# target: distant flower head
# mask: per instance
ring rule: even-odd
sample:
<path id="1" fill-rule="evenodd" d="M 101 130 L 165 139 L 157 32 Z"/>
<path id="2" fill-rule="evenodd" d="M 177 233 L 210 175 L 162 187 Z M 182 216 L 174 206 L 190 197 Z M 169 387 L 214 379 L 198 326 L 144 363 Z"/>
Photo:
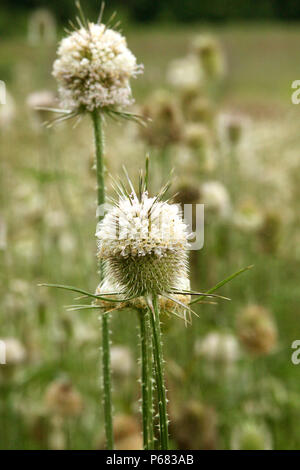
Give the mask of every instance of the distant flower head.
<path id="1" fill-rule="evenodd" d="M 38 90 L 28 95 L 26 101 L 28 107 L 34 109 L 37 107 L 51 107 L 55 106 L 56 102 L 56 98 L 53 92 L 49 90 Z"/>
<path id="2" fill-rule="evenodd" d="M 233 218 L 234 225 L 243 231 L 248 232 L 255 232 L 261 229 L 263 222 L 263 214 L 261 210 L 258 206 L 255 201 L 250 199 L 242 202 L 235 212 Z"/>
<path id="3" fill-rule="evenodd" d="M 188 237 L 187 227 L 181 217 L 179 206 L 161 201 L 159 197 L 149 197 L 147 191 L 142 193 L 138 198 L 134 191 L 129 195 L 121 195 L 119 203 L 108 212 L 98 226 L 96 235 L 98 239 L 98 258 L 105 260 L 107 276 L 115 282 L 121 290 L 129 295 L 143 296 L 152 293 L 158 294 L 182 289 L 182 278 L 188 278 L 187 271 L 187 259 Z"/>
<path id="4" fill-rule="evenodd" d="M 225 66 L 225 61 L 224 57 L 223 52 L 219 43 L 213 36 L 209 35 L 202 34 L 195 37 L 191 45 L 191 49 L 194 54 L 199 57 L 203 69 L 206 75 L 210 78 L 215 78 L 222 77 L 224 74 L 226 69 Z"/>
<path id="5" fill-rule="evenodd" d="M 271 353 L 274 349 L 276 347 L 278 334 L 276 325 L 270 312 L 262 306 L 256 305 L 250 305 L 244 308 L 238 317 L 237 322 L 237 327 L 238 335 L 244 347 L 252 354 L 257 356 Z"/>
<path id="6" fill-rule="evenodd" d="M 26 358 L 26 352 L 25 348 L 21 342 L 16 338 L 10 337 L 6 338 L 4 338 L 3 341 L 5 345 L 5 353 L 6 365 L 10 366 L 17 365 L 23 362 Z"/>
<path id="7" fill-rule="evenodd" d="M 218 118 L 218 131 L 220 135 L 220 139 L 232 146 L 238 145 L 246 131 L 250 125 L 250 121 L 248 117 L 244 115 L 236 113 L 221 113 Z"/>
<path id="8" fill-rule="evenodd" d="M 119 378 L 123 378 L 131 375 L 133 371 L 134 367 L 133 357 L 129 348 L 125 346 L 120 345 L 116 345 L 111 348 L 111 365 L 112 371 L 115 376 Z"/>
<path id="9" fill-rule="evenodd" d="M 180 59 L 176 59 L 170 63 L 167 73 L 167 79 L 170 84 L 182 90 L 186 90 L 198 88 L 202 86 L 204 78 L 202 70 L 197 57 L 193 55 L 189 55 Z"/>
<path id="10" fill-rule="evenodd" d="M 53 74 L 59 84 L 59 92 L 63 107 L 73 111 L 90 111 L 110 107 L 125 107 L 131 104 L 133 100 L 131 95 L 130 78 L 135 77 L 142 71 L 142 67 L 137 65 L 135 57 L 127 46 L 126 39 L 118 32 L 108 28 L 103 24 L 96 24 L 87 22 L 61 41 L 58 50 L 58 57 L 54 63 Z"/>
<path id="11" fill-rule="evenodd" d="M 203 183 L 200 190 L 201 196 L 201 202 L 203 202 L 208 210 L 209 211 L 221 217 L 225 218 L 229 216 L 231 209 L 230 198 L 227 190 L 225 186 L 221 182 L 215 181 L 208 181 Z"/>
<path id="12" fill-rule="evenodd" d="M 156 92 L 151 94 L 150 96 L 141 108 L 141 113 L 144 118 L 149 120 L 147 126 L 140 126 L 140 135 L 149 145 L 161 148 L 173 143 L 177 143 L 181 140 L 182 136 L 183 121 L 180 109 L 173 96 L 164 90 L 157 90 Z"/>
<path id="13" fill-rule="evenodd" d="M 240 351 L 238 342 L 234 335 L 227 333 L 223 333 L 216 331 L 208 334 L 201 340 L 197 340 L 195 344 L 195 351 L 197 355 L 205 357 L 208 360 L 214 362 L 219 362 L 225 364 L 234 362 L 239 359 L 240 355 Z"/>
<path id="14" fill-rule="evenodd" d="M 39 8 L 34 11 L 29 18 L 28 23 L 28 42 L 35 46 L 41 46 L 41 43 L 47 44 L 49 45 L 55 43 L 56 37 L 56 23 L 54 15 L 47 9 L 43 8 Z"/>

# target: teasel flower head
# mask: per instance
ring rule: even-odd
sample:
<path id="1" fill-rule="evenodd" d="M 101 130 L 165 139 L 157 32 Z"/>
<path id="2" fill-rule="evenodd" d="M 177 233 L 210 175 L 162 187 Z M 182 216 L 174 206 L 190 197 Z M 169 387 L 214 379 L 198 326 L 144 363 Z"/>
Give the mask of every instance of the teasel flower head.
<path id="1" fill-rule="evenodd" d="M 121 113 L 124 108 L 133 103 L 130 83 L 130 79 L 136 77 L 144 68 L 138 64 L 135 57 L 128 47 L 125 37 L 119 32 L 102 23 L 102 9 L 97 23 L 88 22 L 82 13 L 81 6 L 77 4 L 80 14 L 78 20 L 78 26 L 63 39 L 58 47 L 57 56 L 53 66 L 53 76 L 57 79 L 62 106 L 73 116 L 83 112 L 91 112 L 98 110 L 114 117 Z"/>
<path id="2" fill-rule="evenodd" d="M 106 272 L 108 277 L 114 279 L 121 289 L 130 296 L 143 296 L 151 293 L 160 294 L 177 289 L 182 277 L 187 277 L 187 259 L 188 237 L 187 227 L 181 217 L 180 211 L 177 205 L 161 201 L 160 195 L 156 197 L 149 197 L 148 192 L 142 192 L 138 197 L 134 190 L 130 194 L 120 193 L 119 203 L 108 212 L 98 226 L 96 235 L 98 239 L 98 257 L 106 261 Z"/>
<path id="3" fill-rule="evenodd" d="M 223 52 L 219 43 L 213 36 L 209 35 L 202 34 L 196 37 L 195 37 L 191 45 L 191 49 L 192 53 L 196 55 L 200 59 L 203 70 L 205 74 L 209 78 L 221 78 L 225 73 L 225 62 Z"/>
<path id="4" fill-rule="evenodd" d="M 187 227 L 181 216 L 181 211 L 178 205 L 162 201 L 162 198 L 170 186 L 165 186 L 155 198 L 149 196 L 145 180 L 141 177 L 138 195 L 135 191 L 129 178 L 129 192 L 122 183 L 116 182 L 119 199 L 98 224 L 96 235 L 98 242 L 98 257 L 104 264 L 105 280 L 98 288 L 96 293 L 102 296 L 102 302 L 106 292 L 112 302 L 112 308 L 116 299 L 125 307 L 129 305 L 139 308 L 145 308 L 147 304 L 145 298 L 154 295 L 158 296 L 161 309 L 166 311 L 175 306 L 188 309 L 188 305 L 190 298 L 190 287 L 188 273 L 188 257 L 189 235 Z M 113 299 L 111 294 L 118 294 Z M 108 300 L 107 308 L 111 307 Z"/>
<path id="5" fill-rule="evenodd" d="M 240 314 L 237 319 L 237 327 L 238 335 L 243 345 L 248 352 L 254 356 L 258 356 L 270 354 L 274 349 L 276 347 L 278 334 L 276 325 L 269 310 L 259 305 L 248 305 Z"/>

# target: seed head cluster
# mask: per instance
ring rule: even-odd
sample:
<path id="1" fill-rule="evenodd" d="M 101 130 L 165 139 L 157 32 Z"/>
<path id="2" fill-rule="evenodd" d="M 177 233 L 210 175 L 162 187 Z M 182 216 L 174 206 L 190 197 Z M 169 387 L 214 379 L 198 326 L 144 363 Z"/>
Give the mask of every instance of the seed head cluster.
<path id="1" fill-rule="evenodd" d="M 59 85 L 59 91 L 63 107 L 73 111 L 91 111 L 107 107 L 124 107 L 132 103 L 133 99 L 131 95 L 130 78 L 142 72 L 142 66 L 138 66 L 135 57 L 127 46 L 126 39 L 118 32 L 108 28 L 103 24 L 88 23 L 87 26 L 74 31 L 61 41 L 58 50 L 58 57 L 54 63 L 53 74 Z"/>

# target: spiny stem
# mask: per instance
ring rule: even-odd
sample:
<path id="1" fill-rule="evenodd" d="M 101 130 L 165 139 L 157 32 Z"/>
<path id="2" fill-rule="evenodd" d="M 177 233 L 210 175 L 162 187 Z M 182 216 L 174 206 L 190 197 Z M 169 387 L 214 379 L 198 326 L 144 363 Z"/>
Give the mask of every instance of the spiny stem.
<path id="1" fill-rule="evenodd" d="M 105 315 L 102 315 L 102 366 L 103 382 L 104 404 L 105 428 L 107 448 L 111 450 L 114 448 L 113 435 L 112 412 L 111 384 L 110 357 L 109 323 L 109 314 Z M 90 114 L 93 122 L 95 143 L 96 161 L 97 191 L 97 210 L 105 201 L 104 168 L 103 160 L 104 146 L 104 139 L 102 125 L 102 115 L 96 110 Z M 103 278 L 103 267 L 101 262 L 99 268 L 100 278 L 101 282 Z M 98 218 L 100 222 L 103 217 L 100 212 Z"/>
<path id="2" fill-rule="evenodd" d="M 162 450 L 168 450 L 168 422 L 167 409 L 166 390 L 164 380 L 164 376 L 163 357 L 162 350 L 161 333 L 159 311 L 157 295 L 152 295 L 152 299 L 148 299 L 148 303 L 150 310 L 150 315 L 153 339 L 153 350 L 156 375 L 156 383 L 158 399 L 158 403 L 160 426 L 160 446 Z"/>
<path id="3" fill-rule="evenodd" d="M 146 319 L 146 315 L 144 310 L 139 310 L 140 329 L 141 347 L 141 374 L 142 396 L 142 410 L 143 432 L 143 444 L 144 450 L 149 450 L 149 421 L 148 410 L 151 405 L 149 402 L 149 389 L 148 387 L 149 383 L 148 379 L 149 373 L 148 348 L 148 341 Z"/>

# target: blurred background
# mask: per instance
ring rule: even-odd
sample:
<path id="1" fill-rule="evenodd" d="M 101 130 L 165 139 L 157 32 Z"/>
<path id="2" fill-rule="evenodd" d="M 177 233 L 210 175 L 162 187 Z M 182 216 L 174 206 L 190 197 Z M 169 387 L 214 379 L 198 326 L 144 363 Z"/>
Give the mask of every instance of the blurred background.
<path id="1" fill-rule="evenodd" d="M 299 244 L 300 174 L 300 108 L 291 103 L 292 82 L 300 78 L 299 38 L 300 1 L 261 0 L 254 6 L 250 0 L 156 1 L 106 1 L 105 21 L 116 8 L 130 48 L 146 69 L 132 85 L 136 103 L 132 109 L 153 121 L 146 129 L 132 123 L 106 122 L 106 167 L 108 175 L 119 175 L 124 161 L 134 183 L 147 151 L 151 156 L 151 193 L 155 193 L 174 168 L 173 192 L 178 203 L 205 203 L 205 242 L 203 250 L 191 252 L 192 288 L 205 291 L 238 269 L 254 264 L 253 268 L 219 290 L 232 301 L 195 306 L 198 316 L 188 328 L 178 318 L 163 318 L 171 442 L 173 449 L 300 449 L 300 367 L 292 363 L 292 342 L 300 337 L 299 284 L 300 252 Z M 74 1 L 40 1 L 2 0 L 0 8 L 0 79 L 6 83 L 6 105 L 0 104 L 0 339 L 6 341 L 6 365 L 0 365 L 0 449 L 101 449 L 104 445 L 100 376 L 100 326 L 97 310 L 67 311 L 67 306 L 76 302 L 71 293 L 37 287 L 40 282 L 74 285 L 93 292 L 98 284 L 95 255 L 95 179 L 91 122 L 86 116 L 74 129 L 73 121 L 47 128 L 41 124 L 51 118 L 50 113 L 35 110 L 36 106 L 57 107 L 57 89 L 51 72 L 57 46 L 69 19 L 75 20 Z M 139 340 L 136 314 L 130 310 L 112 313 L 112 359 L 116 440 L 118 449 L 141 449 Z M 87 16 L 95 22 L 99 11 L 99 1 L 82 1 Z M 112 193 L 108 177 L 107 190 Z"/>

